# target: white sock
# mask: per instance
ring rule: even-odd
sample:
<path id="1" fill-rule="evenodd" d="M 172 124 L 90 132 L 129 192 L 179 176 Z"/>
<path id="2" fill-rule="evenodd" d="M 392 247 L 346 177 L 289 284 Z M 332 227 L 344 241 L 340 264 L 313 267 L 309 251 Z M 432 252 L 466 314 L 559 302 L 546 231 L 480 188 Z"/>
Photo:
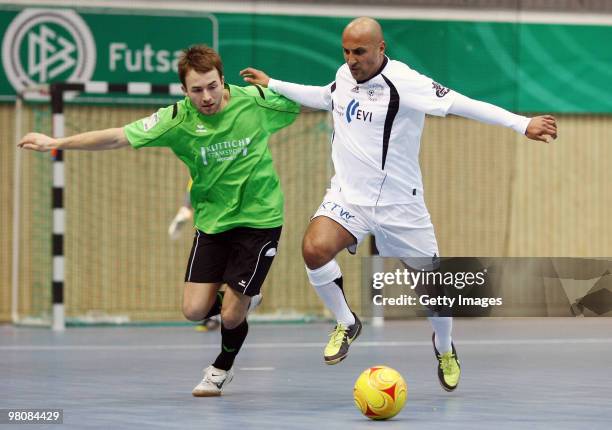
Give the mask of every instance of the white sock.
<path id="1" fill-rule="evenodd" d="M 451 344 L 452 340 L 451 336 L 452 328 L 452 317 L 437 317 L 428 317 L 431 324 L 435 333 L 435 337 L 434 339 L 435 345 L 439 353 L 443 354 L 452 350 Z"/>
<path id="2" fill-rule="evenodd" d="M 355 324 L 355 319 L 346 301 L 343 291 L 338 284 L 333 281 L 341 278 L 342 274 L 336 260 L 331 260 L 329 263 L 317 269 L 312 270 L 306 267 L 306 269 L 309 279 L 315 290 L 326 306 L 331 311 L 338 323 L 346 327 Z"/>

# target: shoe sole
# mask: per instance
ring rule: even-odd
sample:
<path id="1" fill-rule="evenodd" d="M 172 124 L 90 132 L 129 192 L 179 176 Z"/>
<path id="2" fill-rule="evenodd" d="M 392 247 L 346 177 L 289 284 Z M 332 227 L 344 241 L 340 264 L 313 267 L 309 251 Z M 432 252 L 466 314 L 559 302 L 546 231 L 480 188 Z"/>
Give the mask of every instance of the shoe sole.
<path id="1" fill-rule="evenodd" d="M 221 392 L 217 393 L 204 393 L 200 392 L 198 393 L 193 393 L 192 391 L 192 396 L 195 397 L 217 397 L 221 396 Z"/>
<path id="2" fill-rule="evenodd" d="M 192 396 L 195 397 L 219 397 L 222 395 L 222 391 L 209 392 L 203 391 L 192 391 Z M 223 386 L 223 388 L 232 381 L 234 376 L 232 374 L 226 382 Z"/>
<path id="3" fill-rule="evenodd" d="M 455 390 L 458 386 L 457 384 L 454 388 L 450 388 L 446 386 L 439 380 L 440 384 L 441 387 L 447 392 L 451 392 L 455 391 Z"/>
<path id="4" fill-rule="evenodd" d="M 329 365 L 333 365 L 337 364 L 345 359 L 348 355 L 348 350 L 343 356 L 334 358 L 329 360 L 324 357 L 324 360 L 325 364 Z M 360 334 L 361 333 L 362 325 L 360 324 L 358 328 L 357 332 L 353 338 L 349 343 L 349 346 L 355 341 Z"/>
<path id="5" fill-rule="evenodd" d="M 330 365 L 334 365 L 342 361 L 347 357 L 348 353 L 340 357 L 329 360 L 326 359 L 324 360 L 325 364 Z"/>

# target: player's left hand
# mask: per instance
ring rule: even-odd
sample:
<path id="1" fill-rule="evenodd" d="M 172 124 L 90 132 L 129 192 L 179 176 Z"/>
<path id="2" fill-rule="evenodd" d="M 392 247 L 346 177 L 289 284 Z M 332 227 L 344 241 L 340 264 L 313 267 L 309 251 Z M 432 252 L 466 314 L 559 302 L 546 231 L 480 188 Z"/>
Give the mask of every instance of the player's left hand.
<path id="1" fill-rule="evenodd" d="M 550 143 L 552 140 L 557 138 L 557 130 L 556 119 L 550 115 L 545 115 L 541 116 L 537 116 L 532 118 L 527 127 L 525 134 L 529 139 Z"/>

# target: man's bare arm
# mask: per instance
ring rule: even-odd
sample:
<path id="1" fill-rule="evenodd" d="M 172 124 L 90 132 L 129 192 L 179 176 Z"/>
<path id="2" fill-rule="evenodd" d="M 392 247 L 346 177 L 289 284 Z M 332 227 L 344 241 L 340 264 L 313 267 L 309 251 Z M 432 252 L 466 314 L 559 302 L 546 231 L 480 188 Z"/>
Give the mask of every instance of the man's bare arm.
<path id="1" fill-rule="evenodd" d="M 54 149 L 63 150 L 108 150 L 121 148 L 129 145 L 129 141 L 125 135 L 123 128 L 110 128 L 108 129 L 87 132 L 63 138 L 55 138 L 39 133 L 28 133 L 20 141 L 17 146 L 21 148 L 42 152 L 46 152 Z"/>

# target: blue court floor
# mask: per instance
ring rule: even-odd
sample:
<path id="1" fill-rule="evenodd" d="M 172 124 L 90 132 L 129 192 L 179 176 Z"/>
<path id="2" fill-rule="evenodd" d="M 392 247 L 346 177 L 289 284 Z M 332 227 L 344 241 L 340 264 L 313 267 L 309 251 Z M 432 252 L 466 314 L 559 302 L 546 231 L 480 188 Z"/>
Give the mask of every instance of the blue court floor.
<path id="1" fill-rule="evenodd" d="M 612 318 L 541 318 L 507 319 L 455 319 L 454 339 L 463 369 L 461 384 L 455 393 L 447 393 L 439 387 L 430 339 L 432 330 L 426 320 L 387 322 L 383 329 L 366 325 L 360 338 L 353 345 L 348 359 L 335 366 L 324 365 L 321 353 L 331 327 L 327 324 L 251 324 L 249 338 L 235 365 L 236 376 L 221 398 L 192 398 L 191 389 L 201 380 L 201 369 L 214 360 L 219 348 L 220 332 L 197 332 L 191 327 L 70 328 L 58 335 L 47 329 L 0 326 L 0 408 L 63 408 L 64 425 L 38 425 L 30 428 L 125 429 L 388 429 L 609 429 L 612 421 Z M 400 370 L 408 384 L 408 400 L 403 411 L 389 422 L 373 422 L 362 416 L 352 403 L 353 382 L 364 368 L 382 363 Z"/>

